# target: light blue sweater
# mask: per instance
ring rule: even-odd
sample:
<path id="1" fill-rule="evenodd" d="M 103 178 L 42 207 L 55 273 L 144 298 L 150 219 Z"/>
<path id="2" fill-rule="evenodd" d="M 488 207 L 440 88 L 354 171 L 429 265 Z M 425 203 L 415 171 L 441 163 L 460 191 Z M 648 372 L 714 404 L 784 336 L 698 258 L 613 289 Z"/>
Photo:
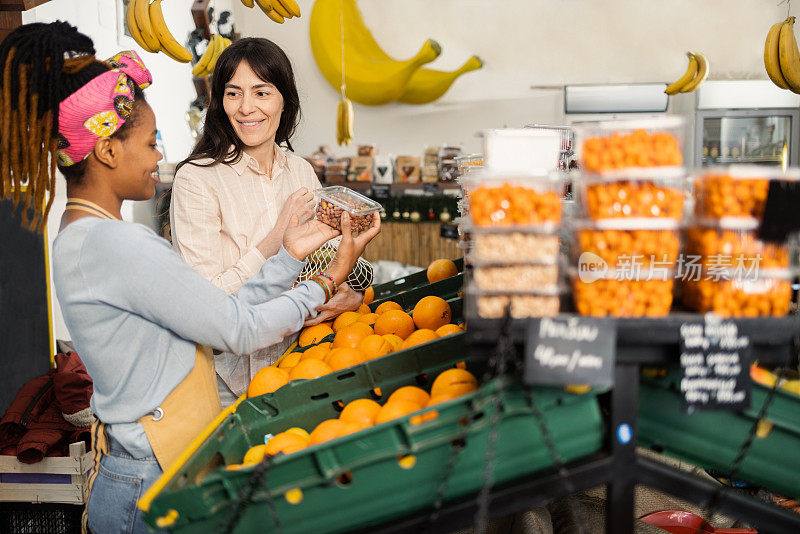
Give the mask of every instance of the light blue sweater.
<path id="1" fill-rule="evenodd" d="M 316 315 L 315 309 L 324 302 L 324 291 L 316 283 L 304 282 L 288 291 L 304 266 L 284 249 L 266 261 L 259 273 L 244 284 L 236 297 L 228 295 L 203 278 L 174 252 L 167 241 L 142 225 L 85 216 L 70 224 L 55 239 L 53 249 L 54 282 L 64 319 L 76 349 L 94 383 L 91 407 L 100 420 L 108 424 L 109 433 L 135 457 L 151 456 L 152 451 L 138 419 L 154 410 L 188 374 L 194 365 L 196 342 L 226 352 L 247 354 L 274 344 L 300 329 L 307 318 Z"/>

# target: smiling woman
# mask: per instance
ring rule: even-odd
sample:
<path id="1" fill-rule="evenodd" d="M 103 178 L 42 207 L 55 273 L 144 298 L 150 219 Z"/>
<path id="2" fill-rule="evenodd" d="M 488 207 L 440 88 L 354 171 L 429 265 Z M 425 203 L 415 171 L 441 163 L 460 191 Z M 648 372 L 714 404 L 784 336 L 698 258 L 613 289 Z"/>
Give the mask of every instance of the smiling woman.
<path id="1" fill-rule="evenodd" d="M 229 294 L 236 294 L 243 283 L 256 274 L 264 262 L 278 252 L 291 218 L 295 215 L 302 221 L 312 218 L 315 205 L 312 191 L 321 185 L 310 164 L 292 153 L 290 140 L 300 116 L 300 104 L 291 64 L 283 50 L 271 41 L 261 38 L 245 38 L 234 43 L 221 54 L 215 67 L 210 100 L 203 132 L 192 154 L 178 166 L 173 185 L 171 204 L 171 231 L 175 250 L 199 273 Z M 277 359 L 295 339 L 293 335 L 272 346 L 251 355 L 224 353 L 215 356 L 219 390 L 223 405 L 231 404 L 245 392 L 250 381 L 257 372 Z M 343 284 L 315 321 L 320 321 L 344 311 L 357 309 L 362 296 Z"/>

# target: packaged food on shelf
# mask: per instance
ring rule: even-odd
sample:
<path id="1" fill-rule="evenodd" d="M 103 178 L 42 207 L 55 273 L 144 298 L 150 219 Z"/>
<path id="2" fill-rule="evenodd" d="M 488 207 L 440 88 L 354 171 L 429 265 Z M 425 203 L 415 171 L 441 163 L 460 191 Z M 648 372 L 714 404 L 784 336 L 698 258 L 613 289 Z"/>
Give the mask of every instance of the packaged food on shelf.
<path id="1" fill-rule="evenodd" d="M 760 220 L 766 202 L 770 180 L 798 180 L 800 174 L 796 168 L 785 172 L 778 168 L 739 165 L 724 167 L 712 167 L 704 170 L 694 179 L 695 214 L 702 218 L 752 217 Z"/>
<path id="2" fill-rule="evenodd" d="M 611 271 L 597 276 L 573 276 L 573 294 L 576 310 L 582 315 L 592 316 L 633 317 L 660 317 L 667 316 L 672 305 L 674 280 L 672 271 L 664 270 L 651 274 L 648 269 L 638 273 L 624 273 Z"/>
<path id="3" fill-rule="evenodd" d="M 357 152 L 358 156 L 366 156 L 373 157 L 378 154 L 378 150 L 377 146 L 373 145 L 359 145 L 357 148 Z"/>
<path id="4" fill-rule="evenodd" d="M 483 167 L 483 156 L 479 154 L 472 154 L 456 157 L 455 159 L 458 169 L 459 176 L 463 176 L 467 175 L 474 170 Z"/>
<path id="5" fill-rule="evenodd" d="M 622 172 L 602 176 L 584 174 L 573 181 L 573 191 L 579 200 L 584 216 L 594 220 L 621 218 L 667 218 L 678 220 L 683 218 L 687 184 L 683 170 L 677 170 L 666 173 L 645 174 Z"/>
<path id="6" fill-rule="evenodd" d="M 697 223 L 686 230 L 686 255 L 692 257 L 698 257 L 699 263 L 706 267 L 750 268 L 769 269 L 789 267 L 789 246 L 785 243 L 769 243 L 758 239 L 755 229 L 757 222 L 753 220 L 754 224 L 738 225 L 726 225 L 718 221 L 697 221 Z"/>
<path id="7" fill-rule="evenodd" d="M 516 226 L 539 225 L 546 223 L 558 224 L 561 220 L 561 191 L 563 187 L 563 178 L 553 173 L 544 173 L 536 175 L 501 175 L 480 170 L 462 178 L 461 183 L 468 195 L 472 220 L 476 226 Z"/>
<path id="8" fill-rule="evenodd" d="M 447 159 L 440 159 L 438 167 L 438 171 L 439 181 L 447 183 L 454 182 L 458 175 L 458 167 L 455 159 L 451 158 Z"/>
<path id="9" fill-rule="evenodd" d="M 420 181 L 420 176 L 421 162 L 419 156 L 407 155 L 401 155 L 396 158 L 395 163 L 395 182 L 402 183 L 416 183 Z"/>
<path id="10" fill-rule="evenodd" d="M 705 271 L 696 276 L 682 282 L 682 300 L 687 307 L 701 313 L 711 312 L 721 316 L 747 317 L 766 316 L 784 316 L 790 311 L 792 293 L 791 284 L 791 273 L 787 270 L 760 270 L 756 273 L 737 273 L 733 271 Z"/>
<path id="11" fill-rule="evenodd" d="M 681 167 L 684 161 L 682 151 L 685 135 L 685 122 L 682 117 L 671 116 L 658 118 L 637 120 L 619 120 L 580 122 L 573 124 L 577 139 L 578 155 L 583 170 L 592 173 L 605 173 L 616 169 L 662 167 Z"/>
<path id="12" fill-rule="evenodd" d="M 358 156 L 351 159 L 351 163 L 348 175 L 348 181 L 365 182 L 371 182 L 374 165 L 374 159 L 370 156 Z"/>
<path id="13" fill-rule="evenodd" d="M 496 292 L 479 290 L 471 287 L 464 293 L 468 316 L 484 318 L 503 318 L 508 310 L 512 318 L 521 318 L 554 316 L 558 314 L 560 309 L 560 290 L 556 287 L 527 292 L 496 291 Z"/>
<path id="14" fill-rule="evenodd" d="M 380 204 L 344 186 L 331 186 L 314 191 L 317 198 L 316 215 L 317 219 L 336 229 L 341 231 L 341 215 L 346 210 L 350 215 L 350 224 L 353 232 L 358 233 L 372 227 L 373 213 L 381 210 Z"/>
<path id="15" fill-rule="evenodd" d="M 559 280 L 559 269 L 557 263 L 530 263 L 532 264 L 502 265 L 473 265 L 472 278 L 476 289 L 492 291 L 533 291 L 557 285 Z"/>
<path id="16" fill-rule="evenodd" d="M 575 231 L 573 253 L 574 259 L 578 259 L 585 253 L 593 254 L 599 257 L 611 268 L 621 263 L 636 264 L 643 266 L 656 265 L 674 267 L 680 252 L 680 233 L 677 221 L 667 220 L 646 220 L 636 224 L 630 224 L 630 220 L 622 219 L 611 224 L 605 225 L 590 221 L 577 221 L 573 224 Z"/>
<path id="17" fill-rule="evenodd" d="M 557 233 L 533 233 L 513 231 L 511 232 L 472 232 L 471 237 L 473 245 L 468 260 L 472 262 L 507 262 L 511 263 L 530 262 L 541 262 L 557 258 L 559 254 L 559 239 Z"/>

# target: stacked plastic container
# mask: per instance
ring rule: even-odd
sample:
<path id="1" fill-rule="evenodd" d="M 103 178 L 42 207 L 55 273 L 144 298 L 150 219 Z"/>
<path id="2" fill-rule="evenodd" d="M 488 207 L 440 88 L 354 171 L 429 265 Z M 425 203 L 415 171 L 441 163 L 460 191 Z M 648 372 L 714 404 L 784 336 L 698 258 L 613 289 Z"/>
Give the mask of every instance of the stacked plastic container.
<path id="1" fill-rule="evenodd" d="M 680 250 L 680 228 L 685 212 L 687 183 L 681 148 L 684 140 L 685 123 L 679 116 L 656 119 L 575 123 L 578 152 L 582 171 L 573 184 L 580 215 L 573 223 L 574 236 L 571 275 L 576 310 L 582 315 L 627 317 L 646 316 L 654 317 L 668 315 L 672 304 L 675 270 Z"/>
<path id="2" fill-rule="evenodd" d="M 702 313 L 711 312 L 724 316 L 779 316 L 788 313 L 791 301 L 791 276 L 788 243 L 767 243 L 758 238 L 758 229 L 766 201 L 770 180 L 798 180 L 796 169 L 786 173 L 778 169 L 749 166 L 733 166 L 703 169 L 694 179 L 695 219 L 686 231 L 686 260 L 699 266 L 694 276 L 686 276 L 683 283 L 683 302 L 688 307 Z"/>

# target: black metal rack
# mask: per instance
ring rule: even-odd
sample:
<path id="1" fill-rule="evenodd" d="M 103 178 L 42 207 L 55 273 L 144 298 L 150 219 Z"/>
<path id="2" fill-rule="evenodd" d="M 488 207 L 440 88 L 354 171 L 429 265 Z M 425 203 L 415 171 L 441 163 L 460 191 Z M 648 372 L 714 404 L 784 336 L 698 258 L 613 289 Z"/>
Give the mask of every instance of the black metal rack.
<path id="1" fill-rule="evenodd" d="M 695 314 L 677 313 L 665 318 L 617 319 L 617 347 L 614 383 L 625 387 L 615 387 L 608 394 L 607 438 L 603 452 L 565 466 L 566 472 L 563 477 L 552 469 L 494 486 L 489 497 L 489 517 L 499 517 L 541 505 L 565 496 L 569 493 L 607 484 L 606 533 L 631 534 L 634 530 L 634 488 L 639 483 L 703 506 L 714 504 L 717 510 L 747 522 L 763 533 L 800 533 L 800 516 L 736 492 L 720 491 L 718 485 L 636 454 L 639 381 L 642 366 L 664 366 L 677 363 L 679 355 L 679 327 L 686 322 L 702 322 L 703 316 Z M 740 331 L 749 335 L 754 357 L 764 363 L 785 363 L 791 359 L 793 338 L 800 335 L 800 316 L 780 318 L 735 319 Z M 470 526 L 478 506 L 475 495 L 445 503 L 434 522 L 429 509 L 362 531 L 392 533 L 429 531 L 439 532 Z M 492 356 L 501 330 L 502 320 L 471 320 L 468 332 L 468 344 L 471 358 L 488 358 Z M 516 319 L 510 327 L 515 345 L 524 346 L 529 321 Z M 625 444 L 615 438 L 617 428 L 626 423 L 632 430 L 632 439 Z"/>

